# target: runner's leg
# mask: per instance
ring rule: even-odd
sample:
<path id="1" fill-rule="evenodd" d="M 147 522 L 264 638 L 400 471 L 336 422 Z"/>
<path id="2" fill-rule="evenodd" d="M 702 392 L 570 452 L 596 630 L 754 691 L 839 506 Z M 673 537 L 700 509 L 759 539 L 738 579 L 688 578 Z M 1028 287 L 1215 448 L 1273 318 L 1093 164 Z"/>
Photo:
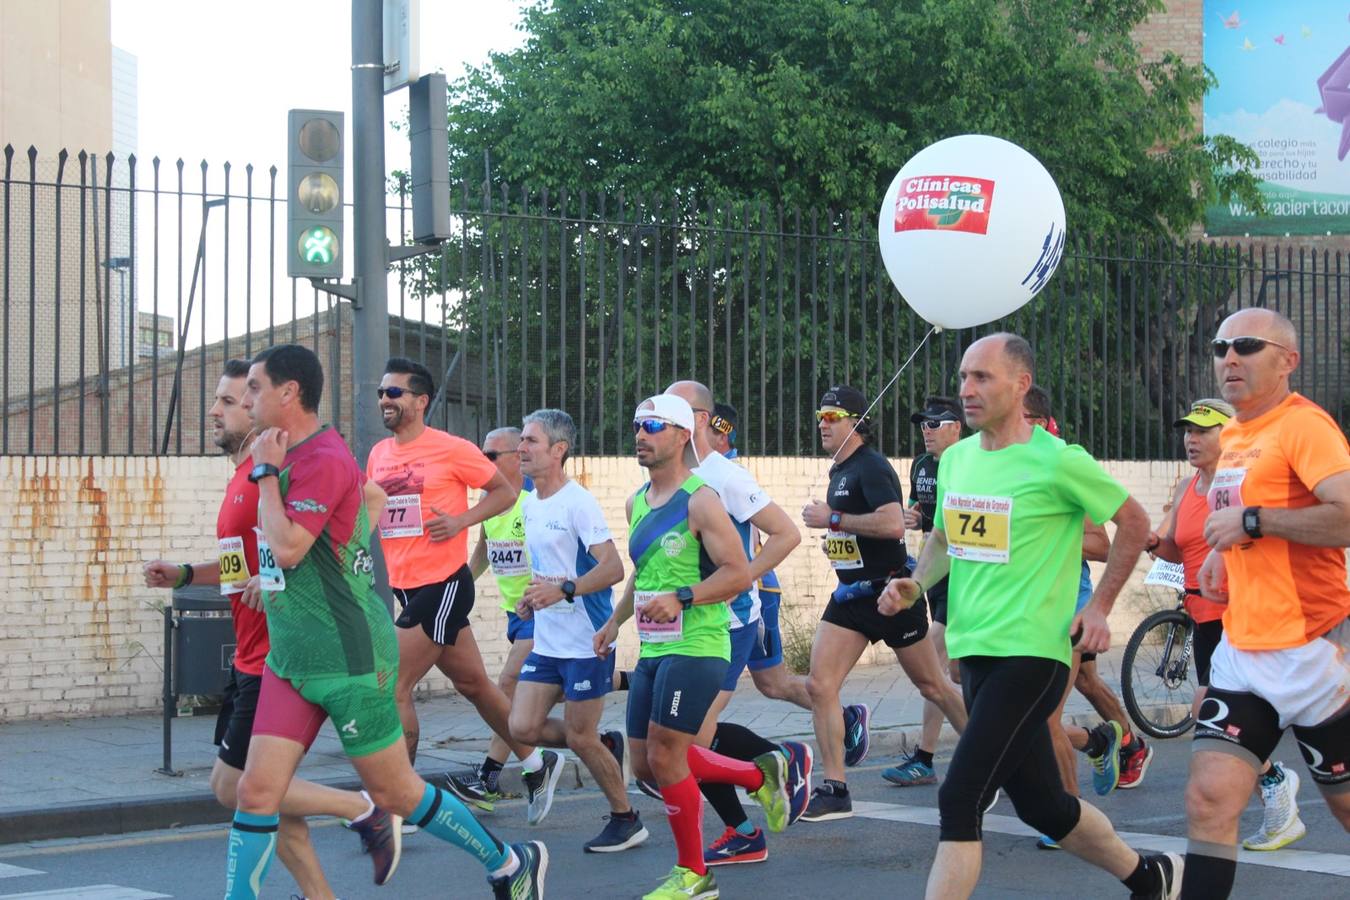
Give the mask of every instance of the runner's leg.
<path id="1" fill-rule="evenodd" d="M 615 757 L 602 743 L 597 729 L 604 710 L 603 696 L 587 700 L 570 700 L 565 702 L 563 723 L 565 735 L 565 743 L 582 761 L 594 777 L 609 803 L 612 813 L 626 814 L 632 811 L 625 787 L 622 771 Z"/>
<path id="2" fill-rule="evenodd" d="M 413 695 L 416 686 L 436 663 L 443 649 L 432 641 L 420 625 L 396 628 L 399 664 L 395 696 L 409 760 L 415 762 L 420 731 Z"/>
<path id="3" fill-rule="evenodd" d="M 960 694 L 944 673 L 932 643 L 926 637 L 916 642 L 894 650 L 895 654 L 906 674 L 926 699 L 937 705 L 958 734 L 965 729 L 967 713 Z"/>
<path id="4" fill-rule="evenodd" d="M 483 719 L 495 733 L 503 738 L 514 754 L 523 761 L 529 759 L 535 749 L 511 738 L 509 724 L 511 702 L 498 686 L 489 679 L 478 647 L 471 628 L 466 626 L 458 632 L 454 643 L 443 647 L 436 662 L 438 669 L 450 679 L 458 692 L 473 704 Z"/>
<path id="5" fill-rule="evenodd" d="M 807 689 L 812 702 L 813 724 L 826 780 L 845 783 L 843 713 L 840 696 L 844 679 L 856 664 L 869 642 L 862 633 L 823 621 L 818 626 L 811 652 L 811 671 L 807 679 Z"/>

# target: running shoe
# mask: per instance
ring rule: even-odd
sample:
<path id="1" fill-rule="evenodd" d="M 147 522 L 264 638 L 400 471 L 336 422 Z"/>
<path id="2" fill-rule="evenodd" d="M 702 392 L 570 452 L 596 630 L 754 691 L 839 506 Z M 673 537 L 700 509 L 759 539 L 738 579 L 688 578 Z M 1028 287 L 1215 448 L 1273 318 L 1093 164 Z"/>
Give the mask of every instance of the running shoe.
<path id="1" fill-rule="evenodd" d="M 419 826 L 405 820 L 401 823 L 400 831 L 402 836 L 406 837 L 417 834 L 420 830 Z"/>
<path id="2" fill-rule="evenodd" d="M 787 756 L 787 783 L 789 801 L 788 808 L 788 825 L 795 823 L 805 812 L 810 800 L 813 759 L 811 748 L 807 744 L 795 741 L 786 741 L 780 744 Z"/>
<path id="3" fill-rule="evenodd" d="M 1131 894 L 1131 900 L 1178 900 L 1180 895 L 1184 869 L 1184 858 L 1176 853 L 1163 853 L 1144 856 L 1144 862 L 1158 866 L 1160 881 L 1158 890 L 1143 894 Z"/>
<path id="4" fill-rule="evenodd" d="M 494 811 L 496 801 L 503 798 L 500 793 L 489 790 L 477 771 L 457 774 L 446 773 L 445 778 L 446 789 L 465 804 L 487 812 Z"/>
<path id="5" fill-rule="evenodd" d="M 372 811 L 363 818 L 348 824 L 347 828 L 359 835 L 363 852 L 369 855 L 374 868 L 374 884 L 383 886 L 391 879 L 400 862 L 402 834 L 400 827 L 403 819 L 375 806 Z M 370 801 L 369 795 L 363 791 L 361 795 Z"/>
<path id="6" fill-rule="evenodd" d="M 599 835 L 586 843 L 583 848 L 585 852 L 599 853 L 618 852 L 641 844 L 648 839 L 649 833 L 642 824 L 638 815 L 634 809 L 632 818 L 620 817 L 612 815 L 607 816 L 607 824 Z"/>
<path id="7" fill-rule="evenodd" d="M 664 798 L 658 785 L 653 781 L 646 781 L 639 778 L 634 780 L 637 787 L 642 793 L 652 798 L 664 803 Z"/>
<path id="8" fill-rule="evenodd" d="M 903 787 L 932 784 L 937 784 L 937 778 L 934 769 L 931 765 L 918 761 L 912 753 L 902 761 L 899 765 L 886 768 L 882 773 L 883 779 L 892 784 Z"/>
<path id="9" fill-rule="evenodd" d="M 1138 787 L 1143 780 L 1154 753 L 1153 747 L 1145 742 L 1143 738 L 1135 734 L 1130 745 L 1121 749 L 1121 769 L 1118 782 L 1117 789 L 1130 789 Z"/>
<path id="10" fill-rule="evenodd" d="M 1100 731 L 1107 737 L 1108 745 L 1100 757 L 1087 754 L 1092 766 L 1093 772 L 1092 780 L 1095 793 L 1100 796 L 1106 796 L 1116 789 L 1120 775 L 1120 746 L 1123 735 L 1122 726 L 1117 722 L 1108 720 L 1093 730 Z"/>
<path id="11" fill-rule="evenodd" d="M 862 763 L 868 755 L 870 744 L 870 708 L 865 704 L 855 704 L 844 707 L 845 731 L 844 747 L 845 753 L 845 766 L 854 767 Z"/>
<path id="12" fill-rule="evenodd" d="M 829 785 L 823 785 L 814 789 L 807 811 L 802 815 L 801 820 L 809 822 L 821 822 L 852 817 L 851 795 L 840 795 L 835 793 Z"/>
<path id="13" fill-rule="evenodd" d="M 1280 771 L 1284 777 L 1280 782 L 1268 783 L 1263 778 L 1259 784 L 1264 810 L 1261 829 L 1243 840 L 1242 844 L 1245 849 L 1255 851 L 1273 851 L 1288 846 L 1306 835 L 1306 827 L 1299 815 L 1296 796 L 1300 783 L 1299 774 L 1285 768 L 1281 762 L 1275 762 L 1272 768 Z"/>
<path id="14" fill-rule="evenodd" d="M 787 777 L 787 755 L 783 752 L 776 750 L 761 754 L 753 761 L 763 774 L 763 783 L 759 788 L 748 793 L 763 807 L 766 817 L 766 824 L 769 830 L 776 833 L 784 830 L 788 824 L 790 795 Z"/>
<path id="15" fill-rule="evenodd" d="M 1037 849 L 1050 851 L 1062 849 L 1060 844 L 1047 836 L 1042 834 L 1038 838 L 1036 843 Z"/>
<path id="16" fill-rule="evenodd" d="M 616 729 L 601 733 L 600 738 L 602 744 L 614 757 L 622 775 L 624 766 L 625 748 L 624 734 Z"/>
<path id="17" fill-rule="evenodd" d="M 676 865 L 671 871 L 664 882 L 655 890 L 644 895 L 643 900 L 717 900 L 720 896 L 714 875 L 710 870 L 701 876 L 689 869 Z"/>
<path id="18" fill-rule="evenodd" d="M 710 867 L 737 864 L 762 862 L 767 859 L 767 844 L 763 830 L 758 828 L 749 836 L 741 834 L 734 828 L 728 827 L 704 852 L 705 865 Z"/>
<path id="19" fill-rule="evenodd" d="M 509 845 L 520 864 L 514 873 L 497 878 L 488 878 L 495 900 L 541 900 L 544 896 L 545 878 L 549 860 L 547 848 L 541 840 Z"/>
<path id="20" fill-rule="evenodd" d="M 556 787 L 563 770 L 563 760 L 560 754 L 552 750 L 543 750 L 541 754 L 544 763 L 541 769 L 523 774 L 523 781 L 526 789 L 527 805 L 527 824 L 538 825 L 547 815 L 551 808 Z"/>

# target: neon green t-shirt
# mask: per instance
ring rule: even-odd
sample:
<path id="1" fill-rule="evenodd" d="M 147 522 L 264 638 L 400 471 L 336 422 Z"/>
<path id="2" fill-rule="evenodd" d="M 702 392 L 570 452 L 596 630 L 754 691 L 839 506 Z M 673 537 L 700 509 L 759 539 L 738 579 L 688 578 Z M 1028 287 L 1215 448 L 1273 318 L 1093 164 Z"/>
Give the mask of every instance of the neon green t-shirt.
<path id="1" fill-rule="evenodd" d="M 650 484 L 645 485 L 634 495 L 629 537 L 629 553 L 637 569 L 634 587 L 637 598 L 636 614 L 641 644 L 640 659 L 672 655 L 730 659 L 729 610 L 726 603 L 700 604 L 683 611 L 679 622 L 648 625 L 646 634 L 640 608 L 643 593 L 667 593 L 698 583 L 710 575 L 715 567 L 702 545 L 689 528 L 689 502 L 694 492 L 706 483 L 692 474 L 666 504 L 656 508 L 648 506 L 647 495 Z"/>
<path id="2" fill-rule="evenodd" d="M 514 613 L 518 603 L 530 582 L 531 574 L 530 560 L 526 549 L 522 509 L 527 491 L 521 490 L 512 508 L 483 522 L 488 560 L 502 599 L 501 607 L 505 612 Z"/>
<path id="3" fill-rule="evenodd" d="M 1101 524 L 1114 516 L 1129 494 L 1079 445 L 1069 445 L 1037 426 L 1030 441 L 994 451 L 981 450 L 978 433 L 945 450 L 938 473 L 935 530 L 944 530 L 951 558 L 946 640 L 951 658 L 1033 656 L 1071 662 L 1069 626 L 1074 615 L 1080 573 L 1084 514 Z"/>

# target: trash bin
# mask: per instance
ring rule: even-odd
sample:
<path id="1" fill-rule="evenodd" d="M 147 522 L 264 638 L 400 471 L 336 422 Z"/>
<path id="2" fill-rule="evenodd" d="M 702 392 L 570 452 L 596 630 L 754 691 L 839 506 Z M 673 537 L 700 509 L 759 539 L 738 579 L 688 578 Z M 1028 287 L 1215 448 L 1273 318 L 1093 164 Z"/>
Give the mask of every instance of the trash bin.
<path id="1" fill-rule="evenodd" d="M 223 693 L 230 677 L 236 642 L 229 600 L 220 594 L 218 586 L 198 585 L 174 589 L 172 603 L 164 608 L 163 756 L 163 766 L 157 771 L 167 775 L 180 775 L 172 767 L 172 720 L 176 714 L 178 698 L 185 695 L 219 695 Z"/>

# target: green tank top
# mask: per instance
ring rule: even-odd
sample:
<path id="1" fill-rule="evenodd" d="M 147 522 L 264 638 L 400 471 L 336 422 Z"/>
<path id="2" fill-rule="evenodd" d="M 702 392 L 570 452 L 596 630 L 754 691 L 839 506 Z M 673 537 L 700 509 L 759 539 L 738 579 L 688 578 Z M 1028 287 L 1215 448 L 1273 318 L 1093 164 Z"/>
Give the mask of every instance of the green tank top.
<path id="1" fill-rule="evenodd" d="M 669 501 L 655 509 L 647 503 L 648 483 L 634 496 L 629 535 L 629 554 L 636 567 L 635 592 L 639 601 L 644 593 L 668 593 L 704 580 L 716 568 L 699 541 L 689 529 L 689 501 L 695 491 L 705 484 L 699 477 L 691 475 Z M 669 623 L 643 625 L 639 615 L 640 659 L 670 655 L 730 658 L 729 613 L 726 603 L 696 605 L 683 612 L 677 627 Z"/>
<path id="2" fill-rule="evenodd" d="M 512 508 L 483 522 L 488 560 L 502 598 L 501 609 L 513 614 L 531 579 L 530 561 L 526 550 L 522 509 L 527 491 L 521 490 Z"/>

